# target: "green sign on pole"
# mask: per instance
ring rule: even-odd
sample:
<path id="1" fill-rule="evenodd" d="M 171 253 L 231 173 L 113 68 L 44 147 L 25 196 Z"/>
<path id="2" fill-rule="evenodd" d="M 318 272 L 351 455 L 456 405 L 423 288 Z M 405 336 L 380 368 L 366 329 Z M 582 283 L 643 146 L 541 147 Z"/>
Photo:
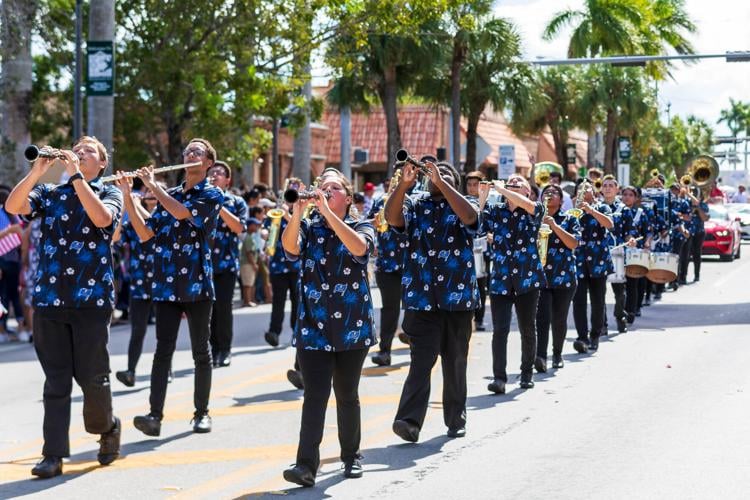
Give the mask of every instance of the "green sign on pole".
<path id="1" fill-rule="evenodd" d="M 114 62 L 113 41 L 87 41 L 87 79 L 86 86 L 88 96 L 112 96 L 114 84 Z"/>

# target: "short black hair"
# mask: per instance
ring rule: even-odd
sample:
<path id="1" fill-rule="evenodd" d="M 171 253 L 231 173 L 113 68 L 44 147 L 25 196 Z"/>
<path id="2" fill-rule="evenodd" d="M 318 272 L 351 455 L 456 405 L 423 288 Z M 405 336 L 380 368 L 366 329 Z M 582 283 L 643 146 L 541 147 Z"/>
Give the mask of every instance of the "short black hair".
<path id="1" fill-rule="evenodd" d="M 364 203 L 365 201 L 364 195 L 363 194 L 359 192 L 355 192 L 354 194 L 353 192 L 353 203 Z"/>
<path id="2" fill-rule="evenodd" d="M 453 165 L 446 161 L 436 162 L 436 166 L 440 168 L 441 167 L 447 168 L 451 173 L 452 177 L 453 175 L 455 185 L 454 186 L 456 190 L 460 191 L 462 185 L 461 176 Z"/>
<path id="3" fill-rule="evenodd" d="M 231 169 L 228 164 L 223 161 L 219 160 L 218 160 L 214 162 L 214 164 L 209 168 L 212 168 L 219 167 L 223 169 L 227 177 L 227 178 L 231 178 L 232 174 Z"/>

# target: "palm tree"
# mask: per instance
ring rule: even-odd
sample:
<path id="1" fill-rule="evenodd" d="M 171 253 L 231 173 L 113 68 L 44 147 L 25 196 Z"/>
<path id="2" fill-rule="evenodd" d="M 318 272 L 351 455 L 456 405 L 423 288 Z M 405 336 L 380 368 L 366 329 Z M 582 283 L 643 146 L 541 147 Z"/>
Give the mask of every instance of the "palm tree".
<path id="1" fill-rule="evenodd" d="M 722 109 L 720 113 L 720 117 L 717 123 L 725 123 L 727 127 L 735 138 L 744 130 L 747 130 L 748 126 L 750 126 L 750 122 L 747 121 L 746 108 L 742 101 L 736 101 L 732 98 L 730 98 L 730 107 L 727 109 Z M 733 144 L 733 151 L 736 151 L 736 141 Z"/>

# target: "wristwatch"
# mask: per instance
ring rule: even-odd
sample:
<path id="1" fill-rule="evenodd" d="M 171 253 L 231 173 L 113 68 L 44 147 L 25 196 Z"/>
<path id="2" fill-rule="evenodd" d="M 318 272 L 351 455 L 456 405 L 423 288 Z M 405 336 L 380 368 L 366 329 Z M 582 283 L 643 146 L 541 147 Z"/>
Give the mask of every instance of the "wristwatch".
<path id="1" fill-rule="evenodd" d="M 71 184 L 76 180 L 84 180 L 84 178 L 83 174 L 79 171 L 69 177 L 68 182 L 70 184 Z"/>

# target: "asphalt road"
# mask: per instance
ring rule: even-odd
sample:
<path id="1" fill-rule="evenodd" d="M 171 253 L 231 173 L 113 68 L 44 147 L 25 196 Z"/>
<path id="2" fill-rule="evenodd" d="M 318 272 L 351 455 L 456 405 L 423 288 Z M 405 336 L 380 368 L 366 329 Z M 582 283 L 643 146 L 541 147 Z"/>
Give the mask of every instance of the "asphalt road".
<path id="1" fill-rule="evenodd" d="M 516 385 L 521 346 L 517 332 L 510 334 L 509 363 L 511 379 L 506 396 L 491 395 L 485 390 L 491 370 L 491 332 L 475 332 L 470 355 L 467 437 L 447 440 L 440 407 L 440 369 L 434 371 L 431 405 L 419 444 L 405 444 L 389 430 L 408 368 L 408 349 L 396 340 L 393 367 L 375 368 L 368 359 L 361 385 L 364 478 L 344 481 L 339 467 L 334 404 L 330 405 L 321 455 L 325 461 L 313 490 L 296 488 L 282 480 L 281 471 L 294 461 L 303 393 L 288 384 L 284 374 L 294 361 L 287 328 L 282 337 L 283 347 L 269 348 L 261 338 L 269 320 L 270 306 L 235 310 L 235 351 L 232 367 L 215 370 L 211 405 L 214 427 L 212 434 L 193 435 L 189 422 L 192 415 L 192 365 L 186 330 L 182 332 L 174 362 L 175 381 L 170 384 L 161 438 L 147 438 L 132 427 L 132 416 L 148 412 L 148 374 L 154 347 L 153 331 L 149 333 L 134 389 L 113 381 L 115 411 L 124 420 L 122 458 L 107 468 L 96 463 L 97 437 L 83 432 L 80 389 L 74 389 L 71 435 L 72 456 L 65 464 L 65 475 L 51 480 L 32 480 L 29 471 L 41 453 L 42 372 L 30 345 L 10 344 L 0 345 L 0 392 L 3 405 L 0 432 L 0 498 L 31 496 L 38 498 L 220 498 L 289 496 L 303 498 L 432 498 L 747 498 L 750 479 L 750 374 L 746 362 L 750 347 L 750 258 L 733 262 L 704 261 L 701 282 L 665 294 L 662 301 L 645 309 L 629 333 L 609 337 L 594 355 L 576 355 L 572 348 L 572 324 L 565 350 L 566 367 L 536 376 L 536 388 L 524 392 Z M 113 371 L 125 368 L 129 325 L 113 327 L 110 341 Z"/>

